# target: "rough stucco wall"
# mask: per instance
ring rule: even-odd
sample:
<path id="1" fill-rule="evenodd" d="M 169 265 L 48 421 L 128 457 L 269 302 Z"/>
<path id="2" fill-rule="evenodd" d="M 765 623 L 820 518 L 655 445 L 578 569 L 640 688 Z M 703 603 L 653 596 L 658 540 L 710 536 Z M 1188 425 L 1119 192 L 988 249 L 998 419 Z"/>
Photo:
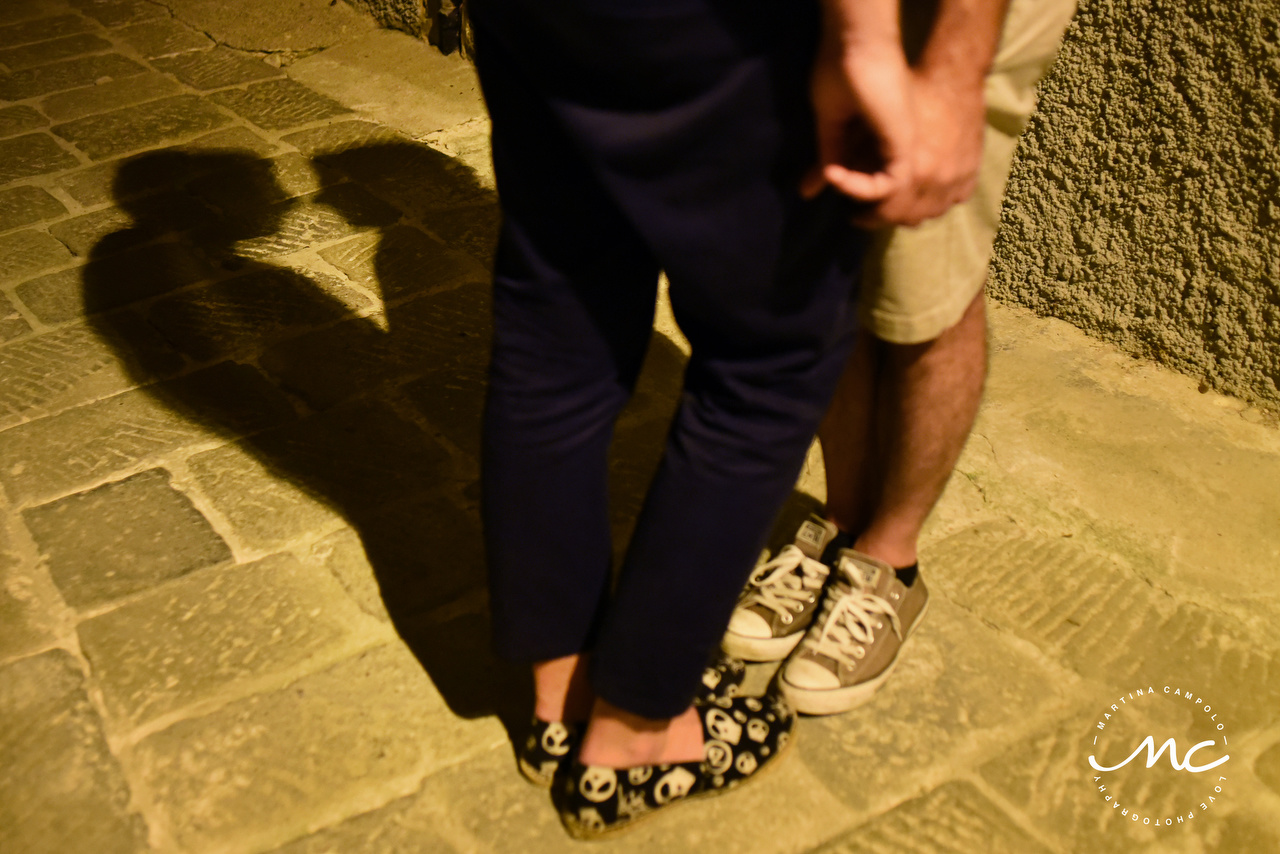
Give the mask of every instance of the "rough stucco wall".
<path id="1" fill-rule="evenodd" d="M 1250 399 L 1280 404 L 1280 115 L 1280 0 L 1083 0 L 1056 65 L 1042 85 L 1040 107 L 1022 141 L 1010 181 L 989 287 L 995 296 L 1068 321 L 1137 355 L 1148 356 L 1202 380 L 1209 386 Z"/>
<path id="2" fill-rule="evenodd" d="M 464 38 L 464 24 L 461 0 L 346 0 L 352 5 L 369 13 L 384 27 L 403 31 L 420 38 L 424 38 L 447 54 L 459 48 Z"/>
<path id="3" fill-rule="evenodd" d="M 418 37 L 425 36 L 429 28 L 429 20 L 425 0 L 346 0 L 350 5 L 367 12 L 384 27 L 402 31 Z"/>

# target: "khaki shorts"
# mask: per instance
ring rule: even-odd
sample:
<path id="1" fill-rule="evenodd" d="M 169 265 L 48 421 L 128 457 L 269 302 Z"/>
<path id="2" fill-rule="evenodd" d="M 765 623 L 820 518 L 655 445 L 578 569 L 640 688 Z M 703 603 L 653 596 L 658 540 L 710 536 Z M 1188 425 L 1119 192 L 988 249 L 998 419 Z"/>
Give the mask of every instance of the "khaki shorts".
<path id="1" fill-rule="evenodd" d="M 908 344 L 932 340 L 957 322 L 984 285 L 1000 215 L 1002 198 L 1017 141 L 1035 107 L 1035 86 L 1054 61 L 1062 36 L 1076 10 L 1076 0 L 1011 0 L 999 47 L 985 86 L 987 109 L 983 159 L 975 194 L 943 215 L 914 228 L 890 228 L 879 233 L 865 263 L 860 306 L 861 323 L 877 337 L 893 343 Z M 904 4 L 904 23 L 911 18 L 910 6 L 930 6 L 929 0 L 913 0 Z"/>

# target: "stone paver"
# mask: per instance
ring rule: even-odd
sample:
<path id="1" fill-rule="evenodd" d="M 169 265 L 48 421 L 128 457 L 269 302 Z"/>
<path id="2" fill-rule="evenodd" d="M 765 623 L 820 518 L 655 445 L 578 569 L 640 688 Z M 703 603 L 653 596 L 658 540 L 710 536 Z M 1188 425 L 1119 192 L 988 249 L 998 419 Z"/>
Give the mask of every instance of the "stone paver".
<path id="1" fill-rule="evenodd" d="M 94 245 L 96 257 L 91 257 L 86 265 L 30 280 L 18 286 L 13 292 L 43 323 L 56 324 L 78 319 L 120 307 L 136 301 L 164 294 L 211 277 L 215 272 L 206 259 L 185 243 L 166 243 L 114 253 L 111 244 L 99 243 Z M 135 239 L 129 232 L 112 232 L 118 242 L 126 245 Z"/>
<path id="2" fill-rule="evenodd" d="M 167 7 L 149 0 L 74 0 L 73 4 L 85 15 L 96 20 L 105 27 L 112 28 L 145 20 L 164 18 L 169 14 Z"/>
<path id="3" fill-rule="evenodd" d="M 389 633 L 357 608 L 329 573 L 283 555 L 248 564 L 199 572 L 154 590 L 143 597 L 78 626 L 82 648 L 93 665 L 110 717 L 124 726 L 133 727 L 239 689 L 241 694 L 278 674 L 344 656 L 373 640 L 385 640 Z"/>
<path id="4" fill-rule="evenodd" d="M 210 98 L 262 128 L 273 130 L 281 130 L 349 113 L 348 108 L 317 94 L 292 80 L 282 79 L 251 84 L 244 89 L 225 90 L 212 94 Z"/>
<path id="5" fill-rule="evenodd" d="M 867 704 L 848 715 L 807 721 L 804 736 L 797 747 L 805 761 L 837 797 L 859 811 L 879 810 L 918 791 L 923 780 L 919 775 L 934 764 L 955 765 L 955 755 L 973 750 L 999 751 L 1008 732 L 1039 716 L 1054 716 L 1065 701 L 1059 691 L 1067 687 L 1065 673 L 1027 653 L 978 620 L 940 598 L 934 598 L 926 621 L 905 647 L 891 682 Z"/>
<path id="6" fill-rule="evenodd" d="M 1183 844 L 1195 845 L 1200 840 L 1222 840 L 1224 834 L 1235 839 L 1235 845 L 1205 848 L 1217 851 L 1267 851 L 1280 844 L 1276 831 L 1231 818 L 1239 811 L 1244 769 L 1228 764 L 1204 774 L 1176 773 L 1162 761 L 1150 771 L 1145 766 L 1145 754 L 1128 766 L 1097 780 L 1086 759 L 1093 754 L 1103 764 L 1119 762 L 1148 734 L 1159 733 L 1158 742 L 1177 731 L 1181 751 L 1200 740 L 1213 738 L 1208 732 L 1165 727 L 1119 714 L 1107 723 L 1113 742 L 1092 744 L 1097 718 L 1106 706 L 1101 704 L 1092 715 L 1068 720 L 1066 724 L 1009 745 L 1006 753 L 981 768 L 981 775 L 999 794 L 1025 813 L 1035 826 L 1064 841 L 1067 849 L 1125 854 L 1137 850 L 1187 850 Z M 1222 756 L 1220 743 L 1195 756 L 1200 763 Z M 1229 780 L 1211 803 L 1219 772 L 1225 773 Z M 1143 819 L 1171 819 L 1172 826 L 1157 828 Z"/>
<path id="7" fill-rule="evenodd" d="M 436 435 L 442 436 L 473 459 L 478 461 L 480 454 L 480 438 L 484 396 L 487 384 L 487 371 L 479 366 L 460 365 L 429 372 L 420 379 L 406 385 L 403 391 L 431 425 Z"/>
<path id="8" fill-rule="evenodd" d="M 253 432 L 294 417 L 286 399 L 248 366 L 224 364 L 143 390 L 135 390 L 0 431 L 0 483 L 14 504 L 39 503 L 97 483 L 157 455 L 231 435 Z"/>
<path id="9" fill-rule="evenodd" d="M 117 314 L 112 317 L 110 330 L 96 329 L 79 323 L 34 336 L 0 349 L 0 372 L 7 380 L 0 388 L 0 430 L 81 404 L 113 395 L 150 380 L 175 374 L 184 366 L 181 357 L 172 352 L 154 330 L 135 315 Z M 12 322 L 15 329 L 27 326 L 23 323 Z"/>
<path id="10" fill-rule="evenodd" d="M 120 54 L 101 54 L 72 59 L 0 75 L 0 99 L 16 101 L 90 85 L 100 80 L 122 78 L 143 73 L 144 67 Z"/>
<path id="11" fill-rule="evenodd" d="M 86 32 L 95 28 L 92 23 L 77 15 L 60 15 L 55 17 L 51 17 L 0 26 L 0 47 L 10 47 L 48 40 L 63 36 Z"/>
<path id="12" fill-rule="evenodd" d="M 249 58 L 238 52 L 220 46 L 207 51 L 191 52 L 156 59 L 154 65 L 195 89 L 210 90 L 254 82 L 281 76 L 281 70 L 255 58 Z"/>
<path id="13" fill-rule="evenodd" d="M 102 258 L 170 234 L 177 234 L 215 221 L 214 213 L 183 192 L 148 197 L 134 202 L 127 209 L 114 207 L 67 219 L 49 227 L 49 232 L 79 256 Z"/>
<path id="14" fill-rule="evenodd" d="M 56 18 L 64 15 L 72 10 L 66 0 L 25 0 L 25 2 L 8 3 L 0 5 L 0 24 L 10 24 L 18 22 L 44 18 Z"/>
<path id="15" fill-rule="evenodd" d="M 374 138 L 357 142 L 362 137 L 375 135 L 362 129 L 358 121 L 339 126 L 327 127 L 290 135 L 285 139 L 304 150 L 317 152 L 315 156 L 322 162 L 337 168 L 415 216 L 427 217 L 433 212 L 495 201 L 492 190 L 479 180 L 471 169 L 452 158 L 425 145 L 394 138 L 379 142 Z M 351 143 L 343 141 L 343 136 L 349 136 Z"/>
<path id="16" fill-rule="evenodd" d="M 485 364 L 488 347 L 488 290 L 463 286 L 439 294 L 423 296 L 388 311 L 386 330 L 362 317 L 273 346 L 261 358 L 262 367 L 317 407 L 326 407 L 344 399 L 364 394 L 384 383 L 430 371 Z"/>
<path id="17" fill-rule="evenodd" d="M 147 850 L 147 830 L 141 818 L 130 810 L 128 783 L 105 741 L 102 726 L 87 697 L 82 674 L 70 655 L 60 649 L 0 667 L 0 805 L 0 849 L 16 852 L 59 851 L 92 851 L 104 854 L 128 854 Z"/>
<path id="18" fill-rule="evenodd" d="M 24 335 L 31 331 L 30 325 L 5 295 L 0 294 L 0 345 Z"/>
<path id="19" fill-rule="evenodd" d="M 33 554 L 24 552 L 14 534 L 15 525 L 0 516 L 0 661 L 8 661 L 53 645 L 65 632 L 62 610 L 59 606 L 60 598 L 44 569 L 38 566 Z"/>
<path id="20" fill-rule="evenodd" d="M 1256 761 L 1254 767 L 1254 774 L 1275 793 L 1280 794 L 1280 742 L 1261 754 Z"/>
<path id="21" fill-rule="evenodd" d="M 359 538 L 359 548 L 345 548 L 341 538 L 329 543 L 335 548 L 326 555 L 325 563 L 366 610 L 389 614 L 403 632 L 424 614 L 471 594 L 482 593 L 486 581 L 481 534 L 476 514 L 462 511 L 446 497 L 428 494 L 383 505 L 379 510 L 352 514 L 353 530 Z"/>
<path id="22" fill-rule="evenodd" d="M 230 550 L 186 496 L 172 488 L 168 472 L 156 469 L 22 512 L 22 516 L 38 546 L 54 580 L 68 603 L 82 609 L 149 588 L 160 582 L 227 561 L 232 557 Z"/>
<path id="23" fill-rule="evenodd" d="M 203 159 L 202 155 L 234 153 L 239 156 L 264 156 L 273 152 L 276 146 L 243 127 L 227 127 L 168 149 L 187 157 L 158 157 L 144 153 L 135 159 L 146 159 L 147 168 L 133 171 L 130 185 L 118 186 L 117 179 L 120 163 L 100 163 L 56 179 L 56 184 L 82 205 L 94 206 L 111 201 L 122 202 L 132 197 L 169 189 L 176 183 L 199 176 L 202 166 L 215 169 L 215 160 Z"/>
<path id="24" fill-rule="evenodd" d="M 296 153 L 288 153 L 271 159 L 244 157 L 226 168 L 213 167 L 215 171 L 191 181 L 185 189 L 221 211 L 249 213 L 285 200 L 313 194 L 346 179 L 334 170 L 325 168 Z M 369 204 L 378 205 L 386 218 L 395 216 L 389 208 L 370 200 Z"/>
<path id="25" fill-rule="evenodd" d="M 41 188 L 29 186 L 20 186 L 10 189 L 0 190 L 0 231 L 8 230 L 59 217 L 66 213 L 64 205 Z"/>
<path id="26" fill-rule="evenodd" d="M 15 180 L 49 173 L 75 167 L 80 164 L 75 156 L 61 147 L 51 136 L 43 133 L 33 133 L 0 141 L 0 181 L 5 183 Z"/>
<path id="27" fill-rule="evenodd" d="M 340 507 L 349 518 L 362 518 L 386 504 L 438 487 L 449 475 L 447 453 L 428 438 L 424 432 L 381 401 L 362 401 L 348 403 L 252 437 L 248 444 L 284 477 L 309 489 L 323 499 Z"/>
<path id="28" fill-rule="evenodd" d="M 248 446 L 237 443 L 192 456 L 187 462 L 203 493 L 224 518 L 229 521 L 239 542 L 256 551 L 265 552 L 281 548 L 311 532 L 336 524 L 341 517 L 337 509 L 288 477 L 282 477 L 278 467 Z"/>
<path id="29" fill-rule="evenodd" d="M 478 282 L 486 280 L 487 274 L 473 261 L 412 226 L 401 225 L 373 234 L 367 234 L 321 250 L 320 256 L 344 273 L 354 281 L 378 293 L 385 302 L 395 302 L 419 293 L 425 288 L 436 288 L 467 280 Z"/>
<path id="30" fill-rule="evenodd" d="M 350 812 L 352 800 L 376 804 L 413 790 L 424 775 L 506 740 L 501 727 L 491 719 L 465 721 L 453 715 L 416 660 L 398 644 L 379 647 L 277 691 L 246 698 L 204 717 L 183 721 L 145 739 L 135 749 L 135 756 L 169 830 L 181 846 L 198 849 L 260 850 L 302 836 L 310 827 Z"/>
<path id="31" fill-rule="evenodd" d="M 959 782 L 945 784 L 923 796 L 901 804 L 872 821 L 814 849 L 812 854 L 972 854 L 979 851 L 994 854 L 1048 854 L 1051 850 L 1031 836 L 971 784 Z"/>
<path id="32" fill-rule="evenodd" d="M 286 135 L 283 139 L 307 156 L 367 148 L 379 145 L 406 145 L 411 144 L 405 137 L 380 124 L 358 120 L 336 122 L 320 127 Z"/>
<path id="33" fill-rule="evenodd" d="M 42 99 L 40 106 L 45 115 L 56 122 L 68 121 L 89 115 L 107 112 L 120 108 L 175 95 L 181 91 L 181 87 L 165 75 L 154 72 L 147 72 L 117 80 L 109 81 L 97 85 L 55 94 Z"/>
<path id="34" fill-rule="evenodd" d="M 262 259 L 283 256 L 342 238 L 370 228 L 390 225 L 400 220 L 401 212 L 359 185 L 341 184 L 316 193 L 274 205 L 262 205 L 259 199 L 244 199 L 242 203 L 225 211 L 226 227 L 198 235 L 196 239 L 207 244 L 228 243 L 228 237 L 237 239 L 235 252 L 243 258 Z"/>
<path id="35" fill-rule="evenodd" d="M 124 26 L 116 30 L 115 34 L 149 59 L 192 51 L 209 49 L 214 43 L 207 37 L 171 19 L 159 19 L 151 21 Z"/>
<path id="36" fill-rule="evenodd" d="M 939 588 L 963 606 L 1031 641 L 1082 675 L 1119 687 L 1139 682 L 1182 685 L 1203 693 L 1229 712 L 1235 726 L 1251 728 L 1272 724 L 1280 713 L 1273 699 L 1280 696 L 1280 677 L 1272 651 L 1258 645 L 1249 632 L 1235 620 L 1188 602 L 1174 603 L 1142 581 L 1126 576 L 1110 561 L 1064 539 L 1053 540 L 1026 536 L 1006 526 L 997 525 L 965 532 L 936 545 L 928 554 Z"/>
<path id="37" fill-rule="evenodd" d="M 25 105 L 0 108 L 0 137 L 6 137 L 49 125 L 49 120 L 33 108 Z"/>
<path id="38" fill-rule="evenodd" d="M 197 361 L 258 352 L 270 343 L 306 328 L 335 320 L 347 312 L 346 306 L 328 295 L 309 279 L 289 269 L 265 266 L 233 278 L 186 291 L 159 301 L 150 308 L 147 315 L 151 323 L 178 349 Z"/>
<path id="39" fill-rule="evenodd" d="M 46 232 L 34 230 L 27 230 L 0 237 L 0 285 L 18 282 L 50 269 L 71 262 L 73 256 L 66 246 Z"/>
<path id="40" fill-rule="evenodd" d="M 92 159 L 99 160 L 158 145 L 177 137 L 195 136 L 228 123 L 231 119 L 224 112 L 192 95 L 180 95 L 53 126 L 53 132 L 75 145 Z"/>
<path id="41" fill-rule="evenodd" d="M 13 71 L 57 61 L 90 53 L 102 52 L 113 49 L 112 43 L 92 33 L 82 33 L 22 47 L 0 50 L 0 63 Z"/>

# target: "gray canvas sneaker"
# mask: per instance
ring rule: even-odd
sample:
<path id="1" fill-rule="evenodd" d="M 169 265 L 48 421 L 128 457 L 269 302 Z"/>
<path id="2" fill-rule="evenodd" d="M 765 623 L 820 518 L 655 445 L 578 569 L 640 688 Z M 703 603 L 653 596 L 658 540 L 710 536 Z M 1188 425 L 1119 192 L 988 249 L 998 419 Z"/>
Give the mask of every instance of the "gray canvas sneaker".
<path id="1" fill-rule="evenodd" d="M 796 647 L 818 610 L 823 587 L 832 570 L 818 559 L 839 530 L 833 524 L 813 514 L 800 528 L 793 544 L 785 546 L 771 559 L 759 564 L 753 572 L 733 612 L 722 646 L 730 655 L 749 661 L 780 661 Z"/>
<path id="2" fill-rule="evenodd" d="M 848 548 L 840 552 L 835 575 L 824 596 L 823 607 L 795 653 L 781 671 L 780 683 L 784 694 L 798 711 L 816 716 L 846 711 L 868 701 L 896 666 L 901 646 L 923 617 L 928 603 L 928 592 L 919 574 L 910 587 L 903 584 L 889 564 Z"/>

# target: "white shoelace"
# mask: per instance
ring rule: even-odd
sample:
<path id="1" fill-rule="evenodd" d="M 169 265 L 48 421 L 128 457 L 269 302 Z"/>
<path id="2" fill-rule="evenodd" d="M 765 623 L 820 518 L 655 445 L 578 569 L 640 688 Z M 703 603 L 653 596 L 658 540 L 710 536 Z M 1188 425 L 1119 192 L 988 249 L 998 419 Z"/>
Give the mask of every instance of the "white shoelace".
<path id="1" fill-rule="evenodd" d="M 883 628 L 883 622 L 874 618 L 877 614 L 887 616 L 893 630 L 900 640 L 903 636 L 898 615 L 890 603 L 880 596 L 864 589 L 855 589 L 837 597 L 830 597 L 820 618 L 821 631 L 804 639 L 804 646 L 820 655 L 824 655 L 851 668 L 865 655 L 865 647 L 875 641 L 875 628 Z"/>
<path id="2" fill-rule="evenodd" d="M 780 615 L 784 623 L 790 623 L 793 618 L 792 614 L 802 612 L 805 604 L 815 600 L 830 571 L 826 565 L 807 556 L 796 545 L 787 545 L 772 559 L 756 568 L 749 582 L 754 589 L 746 598 L 744 605 L 760 604 Z"/>

